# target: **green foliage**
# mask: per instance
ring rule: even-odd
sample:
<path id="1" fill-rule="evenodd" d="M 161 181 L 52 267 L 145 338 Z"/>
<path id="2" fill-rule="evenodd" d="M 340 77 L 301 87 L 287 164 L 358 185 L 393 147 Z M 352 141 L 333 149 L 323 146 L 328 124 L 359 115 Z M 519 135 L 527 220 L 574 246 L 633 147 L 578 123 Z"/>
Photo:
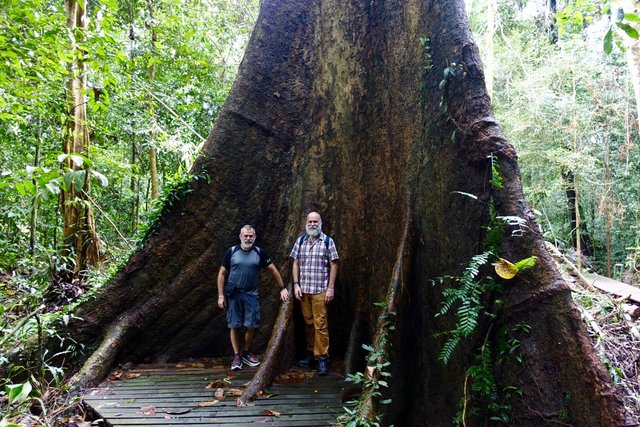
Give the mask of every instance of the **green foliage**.
<path id="1" fill-rule="evenodd" d="M 473 256 L 460 276 L 442 276 L 435 279 L 433 285 L 440 285 L 451 282 L 451 286 L 443 288 L 442 293 L 444 300 L 441 308 L 435 317 L 443 315 L 451 311 L 453 306 L 458 304 L 455 312 L 456 322 L 456 328 L 443 334 L 448 338 L 437 357 L 446 364 L 462 339 L 467 338 L 476 331 L 480 316 L 483 311 L 483 306 L 481 299 L 482 294 L 496 285 L 491 277 L 479 278 L 481 267 L 487 264 L 490 258 L 494 256 L 490 250 Z"/>
<path id="2" fill-rule="evenodd" d="M 383 399 L 382 389 L 389 386 L 387 381 L 392 376 L 388 370 L 391 364 L 388 349 L 390 345 L 390 335 L 395 329 L 394 323 L 395 312 L 389 311 L 386 302 L 381 302 L 374 304 L 382 309 L 382 313 L 379 318 L 380 331 L 377 344 L 375 346 L 363 344 L 362 348 L 368 352 L 366 359 L 366 371 L 353 374 L 348 374 L 346 380 L 360 386 L 364 396 L 369 391 L 372 398 L 377 399 L 380 404 L 387 405 L 391 403 L 391 399 Z M 346 412 L 338 417 L 339 425 L 347 427 L 381 427 L 383 419 L 383 414 L 377 413 L 374 419 L 368 419 L 361 416 L 362 408 L 365 403 L 362 399 L 347 402 L 347 407 L 343 407 Z"/>
<path id="3" fill-rule="evenodd" d="M 161 216 L 180 205 L 190 191 L 190 182 L 206 177 L 188 175 L 191 167 L 231 87 L 257 14 L 258 0 L 197 1 L 163 0 L 153 2 L 154 16 L 150 16 L 146 1 L 119 2 L 115 0 L 82 1 L 88 8 L 89 24 L 79 51 L 87 68 L 86 98 L 91 145 L 87 153 L 61 155 L 66 111 L 66 86 L 72 53 L 63 2 L 47 0 L 6 0 L 0 11 L 0 144 L 0 254 L 0 371 L 6 373 L 0 385 L 25 390 L 29 382 L 43 396 L 54 396 L 64 377 L 60 361 L 84 350 L 59 332 L 71 319 L 74 305 L 89 298 L 114 275 L 131 253 L 131 247 L 144 242 Z M 105 263 L 102 269 L 88 272 L 85 283 L 53 283 L 58 267 L 68 263 L 60 257 L 61 227 L 59 192 L 83 183 L 88 173 L 92 183 L 90 193 Z M 156 148 L 161 199 L 155 201 L 150 194 L 149 148 Z M 9 425 L 30 410 L 34 397 L 18 405 L 17 394 L 0 425 Z M 40 346 L 43 335 L 58 342 L 59 353 Z M 156 64 L 155 79 L 148 79 L 149 64 Z M 13 365 L 11 354 L 22 354 L 21 364 Z M 151 28 L 157 35 L 156 43 L 151 42 Z M 47 424 L 46 414 L 41 414 L 42 422 Z M 47 402 L 36 405 L 44 409 Z"/>

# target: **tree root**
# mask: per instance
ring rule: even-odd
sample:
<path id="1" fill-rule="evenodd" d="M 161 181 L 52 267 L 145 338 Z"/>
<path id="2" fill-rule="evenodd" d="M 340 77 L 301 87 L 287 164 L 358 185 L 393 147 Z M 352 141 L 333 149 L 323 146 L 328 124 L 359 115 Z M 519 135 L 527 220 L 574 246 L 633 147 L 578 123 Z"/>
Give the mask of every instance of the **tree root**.
<path id="1" fill-rule="evenodd" d="M 236 403 L 238 407 L 246 406 L 253 400 L 259 392 L 271 384 L 278 372 L 280 366 L 282 351 L 288 333 L 293 311 L 293 293 L 290 291 L 290 298 L 281 304 L 279 312 L 273 328 L 270 340 L 268 344 L 266 352 L 260 367 L 245 389 L 242 395 L 238 398 Z M 289 285 L 289 289 L 293 288 Z"/>
<path id="2" fill-rule="evenodd" d="M 386 322 L 390 315 L 395 315 L 395 308 L 397 304 L 400 289 L 404 282 L 404 277 L 403 272 L 406 271 L 406 253 L 408 249 L 409 232 L 411 221 L 410 209 L 411 209 L 410 203 L 407 203 L 404 220 L 404 226 L 403 235 L 398 248 L 396 260 L 388 288 L 386 299 L 386 305 L 383 311 L 378 318 L 378 323 L 373 347 L 377 350 L 380 355 L 376 361 L 376 364 L 380 364 L 385 363 L 388 356 L 391 344 L 391 340 L 386 338 L 388 326 Z M 379 398 L 375 388 L 371 387 L 363 390 L 357 412 L 356 419 L 363 420 L 374 420 L 378 414 L 379 410 L 378 405 Z M 367 379 L 377 383 L 380 378 L 380 372 L 375 367 L 367 366 L 365 374 Z"/>

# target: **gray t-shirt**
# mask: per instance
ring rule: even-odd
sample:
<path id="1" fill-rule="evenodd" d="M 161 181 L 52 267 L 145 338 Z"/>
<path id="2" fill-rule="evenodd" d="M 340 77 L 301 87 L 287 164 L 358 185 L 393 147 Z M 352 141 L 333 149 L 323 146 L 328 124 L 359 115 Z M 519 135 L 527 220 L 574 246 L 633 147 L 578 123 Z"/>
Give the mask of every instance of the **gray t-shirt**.
<path id="1" fill-rule="evenodd" d="M 248 293 L 258 294 L 257 288 L 259 276 L 259 269 L 262 267 L 267 267 L 273 262 L 261 248 L 254 246 L 248 251 L 243 250 L 238 244 L 228 249 L 223 260 L 222 265 L 229 273 L 227 280 L 228 284 L 233 286 Z"/>

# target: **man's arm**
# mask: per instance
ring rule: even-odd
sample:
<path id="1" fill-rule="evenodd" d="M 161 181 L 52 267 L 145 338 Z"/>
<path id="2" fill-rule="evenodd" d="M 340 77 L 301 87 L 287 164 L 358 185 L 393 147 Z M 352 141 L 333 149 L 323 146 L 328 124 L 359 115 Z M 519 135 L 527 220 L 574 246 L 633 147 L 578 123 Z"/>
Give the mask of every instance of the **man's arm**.
<path id="1" fill-rule="evenodd" d="M 292 269 L 292 276 L 294 284 L 294 294 L 296 298 L 296 299 L 301 300 L 302 294 L 301 289 L 299 283 L 299 267 L 298 260 L 294 258 Z"/>
<path id="2" fill-rule="evenodd" d="M 329 275 L 328 288 L 325 297 L 325 302 L 327 303 L 333 300 L 335 292 L 335 282 L 337 275 L 338 268 L 338 264 L 337 260 L 332 260 L 329 264 L 329 268 L 330 270 Z"/>
<path id="3" fill-rule="evenodd" d="M 224 285 L 227 272 L 226 267 L 221 266 L 218 273 L 217 281 L 218 297 L 217 299 L 219 308 L 226 309 L 226 302 L 224 294 Z"/>
<path id="4" fill-rule="evenodd" d="M 285 302 L 288 298 L 288 292 L 286 288 L 283 283 L 283 280 L 276 266 L 273 263 L 268 266 L 269 272 L 270 270 L 276 282 L 276 284 L 280 289 L 280 299 Z"/>

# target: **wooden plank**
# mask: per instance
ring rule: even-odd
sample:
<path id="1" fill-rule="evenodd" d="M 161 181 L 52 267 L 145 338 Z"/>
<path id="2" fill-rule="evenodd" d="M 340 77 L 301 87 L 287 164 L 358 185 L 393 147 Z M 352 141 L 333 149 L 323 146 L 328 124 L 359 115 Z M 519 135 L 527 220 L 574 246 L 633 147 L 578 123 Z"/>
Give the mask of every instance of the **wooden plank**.
<path id="1" fill-rule="evenodd" d="M 635 287 L 606 277 L 591 273 L 583 273 L 583 276 L 595 287 L 601 290 L 616 296 L 625 298 L 628 297 L 632 301 L 640 304 L 640 289 Z"/>
<path id="2" fill-rule="evenodd" d="M 189 365 L 179 364 L 148 365 L 122 373 L 119 380 L 106 382 L 84 395 L 84 401 L 113 426 L 200 425 L 245 426 L 251 424 L 293 426 L 326 426 L 335 424 L 336 417 L 344 412 L 340 398 L 347 385 L 342 377 L 333 373 L 325 378 L 308 371 L 293 370 L 284 377 L 286 381 L 280 384 L 274 384 L 267 390 L 269 397 L 259 398 L 248 407 L 236 407 L 236 396 L 228 394 L 230 389 L 242 389 L 255 373 L 257 368 L 244 369 L 240 371 L 230 372 L 225 364 L 215 369 L 205 363 L 193 363 Z M 226 379 L 224 390 L 227 398 L 212 406 L 200 407 L 198 403 L 215 401 L 216 388 L 206 388 L 212 381 Z M 154 407 L 154 415 L 143 415 L 142 407 Z M 264 411 L 274 411 L 280 414 L 278 418 Z"/>

